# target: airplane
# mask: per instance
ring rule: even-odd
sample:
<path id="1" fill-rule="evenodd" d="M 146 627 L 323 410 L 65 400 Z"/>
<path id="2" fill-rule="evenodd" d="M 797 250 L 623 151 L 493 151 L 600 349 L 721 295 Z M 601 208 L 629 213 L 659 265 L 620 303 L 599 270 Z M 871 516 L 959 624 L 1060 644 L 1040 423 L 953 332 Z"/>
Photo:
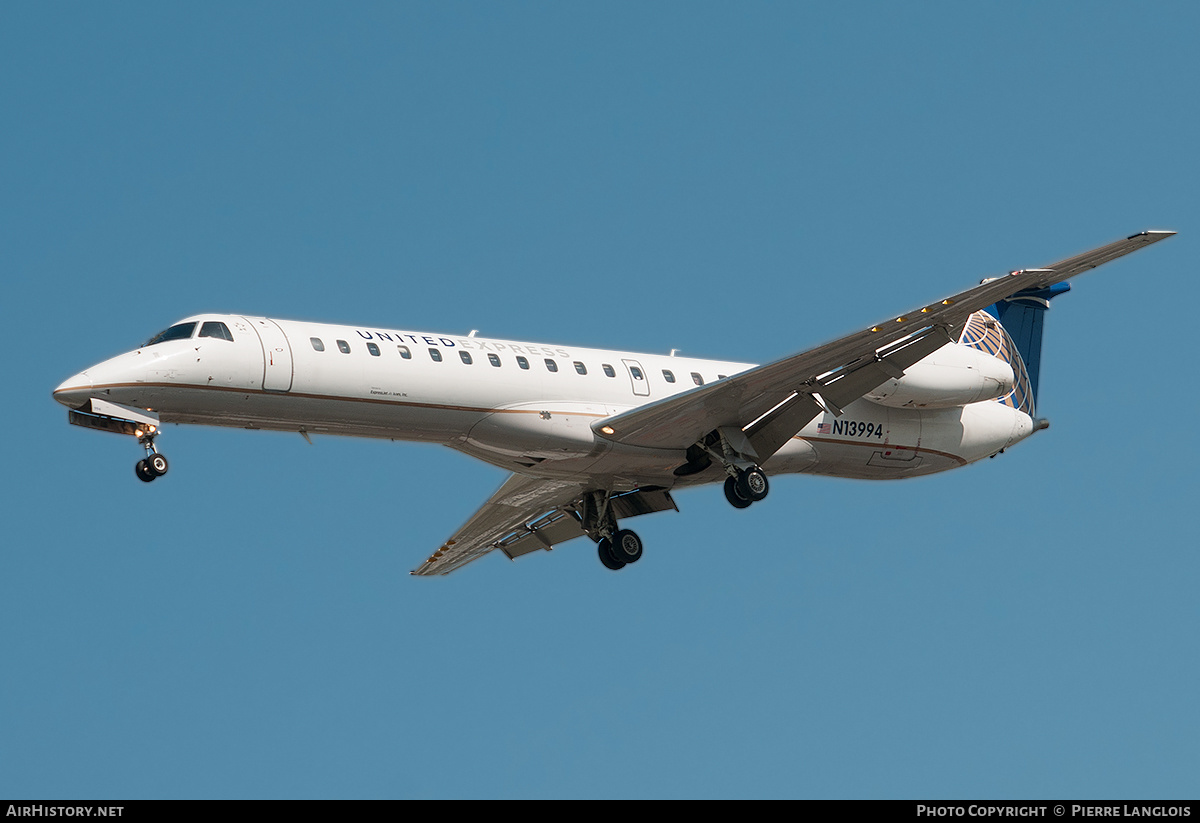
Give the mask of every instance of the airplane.
<path id="1" fill-rule="evenodd" d="M 796 473 L 866 479 L 900 479 L 947 471 L 1000 453 L 1050 424 L 1036 415 L 1044 316 L 1052 299 L 1070 290 L 1069 278 L 1176 234 L 1170 231 L 1145 231 L 1041 268 L 1014 271 L 817 347 L 762 365 L 502 340 L 481 337 L 290 321 L 228 314 L 197 315 L 178 321 L 139 347 L 71 376 L 52 392 L 72 424 L 135 437 L 146 455 L 135 466 L 136 477 L 148 483 L 168 473 L 168 462 L 155 444 L 165 422 L 298 432 L 311 443 L 311 435 L 342 435 L 443 444 L 511 472 L 496 494 L 410 573 L 419 576 L 445 575 L 497 549 L 512 559 L 584 536 L 594 541 L 601 564 L 616 571 L 642 558 L 643 542 L 623 521 L 638 515 L 677 509 L 672 490 L 721 482 L 729 504 L 744 509 L 767 498 L 770 475 Z"/>

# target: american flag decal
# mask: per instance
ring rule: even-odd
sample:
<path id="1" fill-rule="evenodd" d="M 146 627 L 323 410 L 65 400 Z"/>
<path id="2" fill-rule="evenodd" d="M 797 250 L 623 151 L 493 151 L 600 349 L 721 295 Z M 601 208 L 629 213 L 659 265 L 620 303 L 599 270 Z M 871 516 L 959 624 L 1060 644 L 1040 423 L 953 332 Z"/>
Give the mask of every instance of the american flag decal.
<path id="1" fill-rule="evenodd" d="M 817 429 L 817 434 L 831 434 L 832 430 L 831 424 L 827 423 L 819 423 Z"/>

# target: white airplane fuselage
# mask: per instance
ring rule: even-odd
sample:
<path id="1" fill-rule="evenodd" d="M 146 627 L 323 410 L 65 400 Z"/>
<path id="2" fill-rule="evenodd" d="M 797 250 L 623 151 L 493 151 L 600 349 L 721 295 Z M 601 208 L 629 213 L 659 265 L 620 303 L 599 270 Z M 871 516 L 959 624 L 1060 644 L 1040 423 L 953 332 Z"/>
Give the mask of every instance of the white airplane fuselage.
<path id="1" fill-rule="evenodd" d="M 752 368 L 751 364 L 426 333 L 225 315 L 200 315 L 179 323 L 196 322 L 192 337 L 151 344 L 105 361 L 65 381 L 54 393 L 58 402 L 80 409 L 93 398 L 156 412 L 163 423 L 183 423 L 440 443 L 520 474 L 562 480 L 584 476 L 613 491 L 650 486 L 674 487 L 722 481 L 726 474 L 716 465 L 690 474 L 677 472 L 685 458 L 679 450 L 632 447 L 598 437 L 591 428 L 596 421 Z M 944 471 L 990 456 L 1031 434 L 1038 426 L 1029 414 L 991 399 L 940 408 L 903 408 L 862 398 L 840 410 L 818 415 L 763 464 L 773 474 L 802 472 L 861 479 L 897 479 Z M 233 339 L 194 336 L 205 322 L 225 324 Z"/>

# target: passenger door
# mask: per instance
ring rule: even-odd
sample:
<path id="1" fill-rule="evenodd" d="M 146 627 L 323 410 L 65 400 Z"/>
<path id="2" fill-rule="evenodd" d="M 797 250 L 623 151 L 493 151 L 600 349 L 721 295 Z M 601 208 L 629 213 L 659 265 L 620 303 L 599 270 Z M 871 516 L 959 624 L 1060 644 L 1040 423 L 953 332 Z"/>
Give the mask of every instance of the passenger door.
<path id="1" fill-rule="evenodd" d="M 263 380 L 262 385 L 265 391 L 287 392 L 291 389 L 293 377 L 293 360 L 289 342 L 281 328 L 274 322 L 265 318 L 245 318 L 258 335 L 263 350 L 264 362 Z"/>

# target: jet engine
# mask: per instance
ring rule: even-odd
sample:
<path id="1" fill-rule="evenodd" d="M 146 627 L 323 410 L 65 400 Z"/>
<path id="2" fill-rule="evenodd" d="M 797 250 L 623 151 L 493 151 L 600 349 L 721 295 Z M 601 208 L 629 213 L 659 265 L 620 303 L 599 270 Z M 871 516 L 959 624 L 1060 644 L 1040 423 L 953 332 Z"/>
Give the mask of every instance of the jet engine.
<path id="1" fill-rule="evenodd" d="M 1013 368 L 1007 362 L 979 349 L 951 342 L 906 370 L 902 377 L 889 380 L 865 395 L 867 399 L 882 405 L 897 408 L 925 408 L 930 409 L 949 408 L 1003 397 L 1013 390 L 1015 379 Z"/>

